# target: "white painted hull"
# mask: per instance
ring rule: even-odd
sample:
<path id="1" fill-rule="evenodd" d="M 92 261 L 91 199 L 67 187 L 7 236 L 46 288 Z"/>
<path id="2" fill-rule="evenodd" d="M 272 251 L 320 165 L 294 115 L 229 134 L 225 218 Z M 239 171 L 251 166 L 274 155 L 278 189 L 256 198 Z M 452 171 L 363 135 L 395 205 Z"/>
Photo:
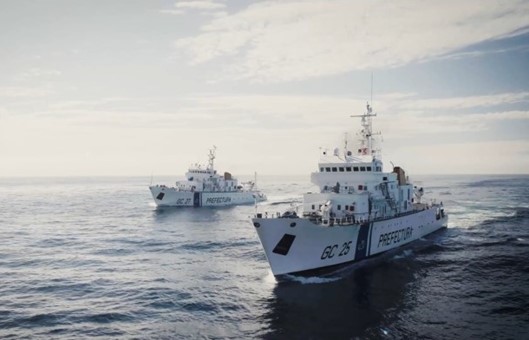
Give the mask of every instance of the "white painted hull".
<path id="1" fill-rule="evenodd" d="M 439 229 L 447 226 L 447 215 L 439 219 L 435 218 L 437 209 L 433 208 L 389 219 L 367 223 L 342 226 L 336 225 L 332 227 L 315 224 L 305 218 L 253 218 L 252 220 L 261 242 L 274 275 L 280 275 L 312 270 L 364 259 L 407 244 Z"/>
<path id="2" fill-rule="evenodd" d="M 256 191 L 217 192 L 202 192 L 180 191 L 173 188 L 161 186 L 151 186 L 150 190 L 155 202 L 159 206 L 190 207 L 214 207 L 249 204 L 266 200 L 266 196 Z"/>

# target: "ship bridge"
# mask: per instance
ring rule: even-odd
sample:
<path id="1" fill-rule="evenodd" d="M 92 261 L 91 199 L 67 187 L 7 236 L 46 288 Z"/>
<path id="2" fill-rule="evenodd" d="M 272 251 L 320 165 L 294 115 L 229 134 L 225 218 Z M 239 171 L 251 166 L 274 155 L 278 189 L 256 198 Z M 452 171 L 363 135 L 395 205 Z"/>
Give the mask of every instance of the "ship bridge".
<path id="1" fill-rule="evenodd" d="M 311 173 L 311 182 L 319 186 L 321 192 L 325 192 L 331 190 L 337 190 L 332 188 L 341 187 L 340 191 L 350 192 L 354 190 L 366 191 L 370 188 L 381 183 L 388 182 L 397 183 L 397 177 L 395 173 L 386 173 L 382 172 L 382 163 L 375 163 L 321 163 L 318 172 Z"/>

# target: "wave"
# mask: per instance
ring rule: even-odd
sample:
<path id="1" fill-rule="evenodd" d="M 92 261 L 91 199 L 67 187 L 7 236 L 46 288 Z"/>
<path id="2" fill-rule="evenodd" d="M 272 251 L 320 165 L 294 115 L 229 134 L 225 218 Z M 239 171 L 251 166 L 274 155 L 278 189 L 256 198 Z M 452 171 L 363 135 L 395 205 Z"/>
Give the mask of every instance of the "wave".
<path id="1" fill-rule="evenodd" d="M 467 187 L 522 187 L 527 185 L 527 176 L 512 176 L 514 177 L 509 177 L 495 178 L 483 180 L 472 182 L 466 184 Z"/>
<path id="2" fill-rule="evenodd" d="M 268 204 L 266 205 L 275 206 L 277 205 L 290 204 L 298 202 L 294 200 L 290 200 L 288 201 L 283 201 L 271 202 Z"/>
<path id="3" fill-rule="evenodd" d="M 483 225 L 487 225 L 499 223 L 513 223 L 521 222 L 527 220 L 529 220 L 529 207 L 516 207 L 518 208 L 514 208 L 514 212 L 510 214 L 501 216 L 497 216 L 486 220 L 481 223 Z"/>
<path id="4" fill-rule="evenodd" d="M 286 274 L 282 278 L 287 280 L 288 281 L 296 282 L 302 284 L 323 284 L 336 281 L 337 281 L 343 278 L 339 277 L 333 277 L 311 276 L 307 277 L 301 276 L 290 275 Z"/>
<path id="5" fill-rule="evenodd" d="M 239 240 L 230 240 L 223 242 L 207 241 L 187 243 L 181 245 L 177 247 L 187 251 L 215 251 L 227 249 L 238 249 L 239 251 L 248 250 L 253 253 L 259 253 L 263 252 L 258 248 L 255 248 L 260 251 L 256 251 L 253 247 L 259 246 L 259 241 L 255 239 L 243 239 Z"/>
<path id="6" fill-rule="evenodd" d="M 268 205 L 272 206 L 279 205 L 288 204 L 292 204 L 301 203 L 302 201 L 301 199 L 297 198 L 286 198 L 284 199 L 283 199 L 275 201 L 269 201 L 263 204 L 264 205 Z"/>
<path id="7" fill-rule="evenodd" d="M 406 258 L 412 255 L 413 255 L 413 251 L 410 249 L 405 249 L 402 253 L 394 256 L 393 255 L 393 259 L 399 259 Z"/>
<path id="8" fill-rule="evenodd" d="M 103 323 L 122 322 L 129 321 L 133 320 L 133 315 L 128 313 L 110 312 L 105 312 L 101 313 L 97 313 L 85 316 L 78 318 L 80 322 Z"/>
<path id="9" fill-rule="evenodd" d="M 204 241 L 206 242 L 198 242 L 185 244 L 180 247 L 181 249 L 195 251 L 213 250 L 216 249 L 223 248 L 225 244 L 224 243 L 208 241 Z"/>
<path id="10" fill-rule="evenodd" d="M 445 185 L 442 185 L 438 186 L 424 186 L 424 190 L 436 190 L 445 189 L 449 189 L 449 187 Z"/>

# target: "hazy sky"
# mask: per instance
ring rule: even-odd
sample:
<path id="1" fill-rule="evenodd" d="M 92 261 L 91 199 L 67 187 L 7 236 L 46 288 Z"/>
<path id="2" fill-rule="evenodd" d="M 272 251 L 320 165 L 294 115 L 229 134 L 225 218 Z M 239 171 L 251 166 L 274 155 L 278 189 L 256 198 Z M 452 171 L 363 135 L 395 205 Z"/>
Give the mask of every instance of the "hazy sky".
<path id="1" fill-rule="evenodd" d="M 360 123 L 348 115 L 362 113 L 370 94 L 370 78 L 374 76 L 373 106 L 378 114 L 373 126 L 384 134 L 382 149 L 387 171 L 391 161 L 405 168 L 410 174 L 451 173 L 529 173 L 529 1 L 446 0 L 442 1 L 182 1 L 80 0 L 48 1 L 0 0 L 0 176 L 131 175 L 183 175 L 190 163 L 206 162 L 209 147 L 217 145 L 217 167 L 235 174 L 308 174 L 317 168 L 319 148 L 340 145 L 346 130 L 356 130 Z"/>

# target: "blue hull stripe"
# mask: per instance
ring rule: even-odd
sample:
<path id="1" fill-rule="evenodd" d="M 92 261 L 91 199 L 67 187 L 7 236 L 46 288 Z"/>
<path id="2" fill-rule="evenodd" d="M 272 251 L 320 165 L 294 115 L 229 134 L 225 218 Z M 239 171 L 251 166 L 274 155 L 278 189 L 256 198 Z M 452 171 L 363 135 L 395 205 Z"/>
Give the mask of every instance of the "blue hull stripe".
<path id="1" fill-rule="evenodd" d="M 201 194 L 200 192 L 196 192 L 194 193 L 193 206 L 196 207 L 200 207 L 201 205 Z"/>
<path id="2" fill-rule="evenodd" d="M 369 236 L 372 223 L 365 223 L 360 226 L 360 230 L 358 235 L 356 247 L 355 261 L 360 260 L 368 256 Z"/>

